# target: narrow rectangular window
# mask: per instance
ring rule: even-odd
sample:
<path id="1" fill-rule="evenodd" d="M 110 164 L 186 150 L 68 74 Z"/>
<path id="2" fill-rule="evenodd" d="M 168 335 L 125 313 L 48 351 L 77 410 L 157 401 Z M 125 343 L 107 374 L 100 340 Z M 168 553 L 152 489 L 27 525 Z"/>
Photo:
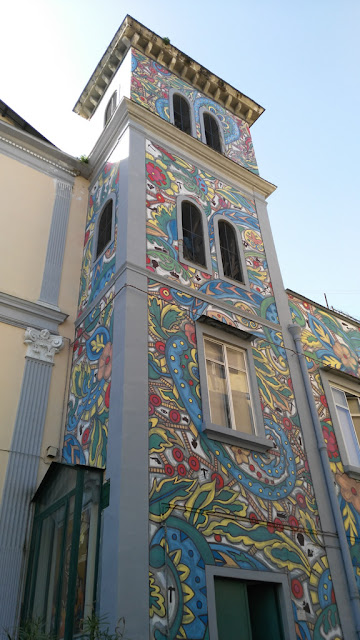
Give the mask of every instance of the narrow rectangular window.
<path id="1" fill-rule="evenodd" d="M 205 341 L 205 354 L 211 421 L 215 424 L 250 434 L 254 433 L 254 426 L 245 350 L 240 348 L 225 344 L 206 337 Z"/>
<path id="2" fill-rule="evenodd" d="M 334 386 L 330 386 L 335 406 L 338 419 L 342 433 L 345 446 L 349 461 L 351 465 L 359 466 L 360 462 L 360 402 L 359 397 L 355 394 Z"/>

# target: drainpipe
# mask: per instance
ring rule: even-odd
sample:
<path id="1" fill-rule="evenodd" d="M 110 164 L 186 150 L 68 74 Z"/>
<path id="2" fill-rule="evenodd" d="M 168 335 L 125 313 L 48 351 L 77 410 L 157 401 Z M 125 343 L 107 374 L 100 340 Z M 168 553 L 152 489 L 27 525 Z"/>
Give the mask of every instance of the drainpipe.
<path id="1" fill-rule="evenodd" d="M 298 357 L 310 411 L 323 471 L 331 506 L 339 541 L 341 554 L 344 566 L 349 592 L 351 605 L 356 627 L 356 633 L 359 640 L 360 640 L 360 597 L 357 587 L 345 532 L 335 488 L 335 484 L 329 464 L 326 444 L 323 437 L 322 430 L 313 394 L 306 362 L 302 347 L 301 338 L 301 328 L 296 325 L 290 325 L 288 328 L 294 340 Z"/>

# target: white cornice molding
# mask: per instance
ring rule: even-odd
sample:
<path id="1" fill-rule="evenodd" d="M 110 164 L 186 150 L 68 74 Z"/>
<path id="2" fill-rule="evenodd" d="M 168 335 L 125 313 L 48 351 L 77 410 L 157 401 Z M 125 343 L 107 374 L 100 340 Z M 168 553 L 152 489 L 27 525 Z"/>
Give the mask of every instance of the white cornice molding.
<path id="1" fill-rule="evenodd" d="M 61 336 L 51 334 L 46 328 L 40 331 L 34 328 L 28 327 L 25 332 L 24 343 L 28 345 L 26 357 L 52 364 L 54 361 L 54 357 L 64 346 L 64 338 Z"/>
<path id="2" fill-rule="evenodd" d="M 183 132 L 172 124 L 164 120 L 156 114 L 126 98 L 123 98 L 111 121 L 100 136 L 89 157 L 93 178 L 97 173 L 98 169 L 110 154 L 128 125 L 137 128 L 151 140 L 156 139 L 178 155 L 183 153 L 191 158 L 194 163 L 202 165 L 206 171 L 220 176 L 223 180 L 232 182 L 239 188 L 243 187 L 251 194 L 259 193 L 266 198 L 276 190 L 276 186 L 221 154 L 217 152 L 199 140 Z"/>
<path id="3" fill-rule="evenodd" d="M 138 50 L 196 88 L 209 98 L 216 101 L 228 110 L 244 120 L 251 126 L 260 116 L 264 112 L 264 108 L 254 101 L 217 76 L 162 38 L 131 17 L 127 15 L 97 66 L 74 107 L 74 111 L 86 119 L 90 119 L 95 112 L 108 86 L 112 80 L 128 51 L 132 47 Z"/>
<path id="4" fill-rule="evenodd" d="M 68 315 L 62 312 L 58 309 L 42 303 L 29 301 L 22 298 L 19 298 L 0 291 L 0 322 L 25 329 L 30 325 L 40 330 L 45 329 L 55 333 L 58 332 L 58 326 L 67 319 Z"/>
<path id="5" fill-rule="evenodd" d="M 0 151 L 6 155 L 27 165 L 43 172 L 53 177 L 59 177 L 66 180 L 72 184 L 75 177 L 81 175 L 87 178 L 90 171 L 87 165 L 57 148 L 23 131 L 4 121 L 0 120 Z"/>

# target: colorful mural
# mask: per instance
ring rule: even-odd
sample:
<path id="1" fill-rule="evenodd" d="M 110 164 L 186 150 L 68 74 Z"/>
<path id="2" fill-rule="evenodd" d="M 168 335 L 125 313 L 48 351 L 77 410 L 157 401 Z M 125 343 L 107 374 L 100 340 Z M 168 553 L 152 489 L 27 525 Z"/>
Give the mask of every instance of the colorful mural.
<path id="1" fill-rule="evenodd" d="M 84 464 L 104 468 L 106 463 L 106 456 L 111 380 L 112 361 L 113 305 L 114 288 L 112 286 L 103 297 L 99 303 L 77 328 L 73 350 L 73 358 L 70 385 L 70 390 L 63 448 L 63 459 L 70 464 Z"/>
<path id="2" fill-rule="evenodd" d="M 132 48 L 132 67 L 131 98 L 140 105 L 144 106 L 164 119 L 170 122 L 169 91 L 176 90 L 183 93 L 193 107 L 196 131 L 196 138 L 201 139 L 200 117 L 201 111 L 205 109 L 216 115 L 220 122 L 223 130 L 225 146 L 225 155 L 232 160 L 248 169 L 254 173 L 259 174 L 249 128 L 247 123 L 231 113 L 214 101 L 205 96 L 188 83 L 182 80 L 158 63 L 148 58 L 136 50 Z"/>
<path id="3" fill-rule="evenodd" d="M 337 485 L 339 502 L 347 535 L 357 583 L 360 588 L 360 483 L 345 473 L 334 428 L 320 374 L 320 367 L 329 367 L 333 370 L 346 373 L 360 380 L 360 327 L 345 318 L 341 319 L 329 310 L 320 307 L 308 301 L 289 295 L 289 301 L 293 322 L 302 328 L 302 340 L 304 353 L 306 357 L 310 379 L 326 446 L 330 465 Z"/>
<path id="4" fill-rule="evenodd" d="M 279 332 L 257 328 L 253 349 L 261 405 L 267 437 L 275 444 L 275 450 L 262 454 L 209 439 L 202 431 L 202 402 L 198 367 L 195 321 L 200 315 L 213 317 L 216 307 L 204 306 L 198 311 L 190 293 L 183 305 L 176 288 L 166 287 L 149 280 L 149 416 L 150 438 L 150 594 L 151 638 L 162 640 L 166 638 L 208 639 L 208 628 L 205 565 L 268 571 L 285 571 L 289 573 L 298 639 L 342 638 L 332 584 L 322 538 L 318 513 L 291 382 L 286 353 Z M 242 330 L 248 321 L 234 312 L 225 314 L 218 308 L 221 320 Z"/>
<path id="5" fill-rule="evenodd" d="M 152 272 L 168 278 L 227 303 L 236 306 L 238 310 L 261 315 L 274 322 L 278 322 L 278 318 L 265 253 L 254 203 L 240 191 L 224 183 L 177 156 L 148 141 L 146 156 L 147 188 L 147 268 Z M 202 209 L 208 220 L 209 236 L 213 276 L 179 262 L 179 243 L 177 225 L 176 201 L 179 195 L 191 197 Z M 238 285 L 220 280 L 214 238 L 214 214 L 226 216 L 240 227 L 247 272 L 251 290 L 246 290 Z"/>
<path id="6" fill-rule="evenodd" d="M 78 309 L 78 316 L 82 313 L 87 305 L 93 301 L 110 281 L 114 273 L 115 263 L 117 215 L 119 170 L 119 163 L 106 163 L 92 187 L 90 194 L 84 241 L 83 261 L 80 279 L 80 285 Z M 94 243 L 96 236 L 96 227 L 99 216 L 106 202 L 110 197 L 114 197 L 115 225 L 114 241 L 109 246 L 105 253 L 99 257 L 98 261 L 93 262 L 94 250 Z"/>

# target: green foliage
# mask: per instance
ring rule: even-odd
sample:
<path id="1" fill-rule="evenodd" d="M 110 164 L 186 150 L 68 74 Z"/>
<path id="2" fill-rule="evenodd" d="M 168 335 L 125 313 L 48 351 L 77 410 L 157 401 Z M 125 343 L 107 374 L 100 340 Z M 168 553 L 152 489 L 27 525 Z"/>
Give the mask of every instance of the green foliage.
<path id="1" fill-rule="evenodd" d="M 169 45 L 170 43 L 170 39 L 167 37 L 163 37 L 163 39 L 162 40 L 164 45 Z"/>
<path id="2" fill-rule="evenodd" d="M 84 164 L 88 164 L 89 163 L 89 159 L 88 156 L 85 155 L 81 155 L 79 158 L 80 162 Z"/>
<path id="3" fill-rule="evenodd" d="M 16 637 L 19 640 L 56 640 L 53 634 L 44 632 L 43 629 L 44 626 L 41 618 L 35 618 L 26 621 L 21 625 L 19 629 L 17 635 L 15 632 L 12 636 L 7 630 L 6 634 L 9 640 L 15 640 Z"/>

